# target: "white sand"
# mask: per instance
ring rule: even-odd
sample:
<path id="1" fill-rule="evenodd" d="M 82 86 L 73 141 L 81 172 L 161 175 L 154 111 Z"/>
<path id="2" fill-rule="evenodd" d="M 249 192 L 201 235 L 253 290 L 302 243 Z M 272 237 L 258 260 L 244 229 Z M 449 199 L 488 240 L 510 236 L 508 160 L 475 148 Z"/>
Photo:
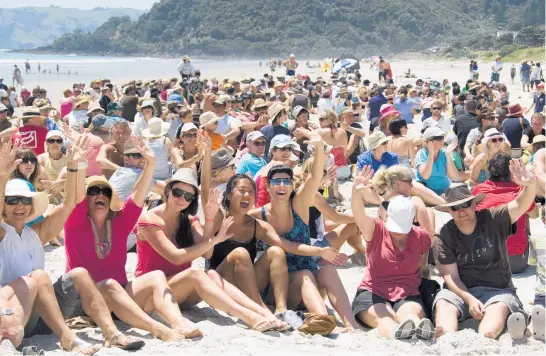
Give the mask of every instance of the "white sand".
<path id="1" fill-rule="evenodd" d="M 424 342 L 416 339 L 408 341 L 391 341 L 380 338 L 375 330 L 367 331 L 359 330 L 350 334 L 335 335 L 328 337 L 302 335 L 297 332 L 281 334 L 276 332 L 260 333 L 246 329 L 241 323 L 209 308 L 204 302 L 183 314 L 205 333 L 205 337 L 197 341 L 186 341 L 176 344 L 168 344 L 153 339 L 145 332 L 135 329 L 129 329 L 123 323 L 117 322 L 121 330 L 128 330 L 130 334 L 142 336 L 146 341 L 146 346 L 137 354 L 148 355 L 167 355 L 176 354 L 201 355 L 208 354 L 217 355 L 221 353 L 228 355 L 285 355 L 292 354 L 323 355 L 362 354 L 385 355 L 476 355 L 495 354 L 544 355 L 545 344 L 532 339 L 522 342 L 514 343 L 506 333 L 497 340 L 492 340 L 479 336 L 472 328 L 462 330 L 454 334 L 447 335 L 436 341 Z M 467 77 L 466 62 L 450 62 L 446 63 L 415 61 L 393 62 L 394 74 L 400 74 L 408 67 L 421 78 L 432 77 L 441 81 L 444 77 L 464 83 Z M 528 311 L 532 307 L 528 304 L 534 297 L 535 268 L 529 268 L 526 272 L 514 277 L 514 283 L 518 289 L 518 294 Z M 52 248 L 48 246 L 46 250 L 46 268 L 54 280 L 63 273 L 65 268 L 65 258 L 64 247 Z M 351 301 L 362 276 L 363 268 L 355 266 L 348 266 L 337 269 Z M 66 353 L 60 350 L 57 338 L 53 336 L 37 336 L 24 340 L 24 345 L 34 345 L 46 351 L 48 355 L 61 355 Z M 59 94 L 73 78 L 67 78 L 61 81 L 46 83 L 51 97 L 57 99 Z M 532 95 L 521 92 L 519 85 L 511 88 L 512 102 L 520 101 L 524 105 L 529 105 Z M 252 68 L 247 61 L 245 68 L 239 70 L 230 77 L 238 77 L 243 74 L 252 75 L 259 75 L 264 72 L 264 68 L 259 68 L 256 61 Z M 102 336 L 98 328 L 77 332 L 83 338 L 92 342 L 101 342 Z M 126 270 L 131 280 L 136 263 L 136 254 L 129 253 Z M 531 233 L 546 236 L 546 231 L 539 220 L 534 220 L 531 224 Z M 345 205 L 350 207 L 351 183 L 347 182 L 340 187 L 345 199 Z M 117 349 L 102 349 L 98 355 L 121 355 L 126 353 Z M 437 230 L 449 219 L 449 214 L 437 213 Z M 377 73 L 363 68 L 364 77 L 374 81 Z M 222 79 L 223 70 L 217 70 L 212 73 L 203 72 L 204 76 L 216 75 Z M 487 80 L 488 72 L 482 64 L 482 78 Z M 194 265 L 204 268 L 204 259 L 198 259 Z M 345 245 L 342 250 L 348 254 L 352 253 L 351 248 Z M 461 327 L 476 327 L 471 320 Z M 135 73 L 135 79 L 149 77 L 140 73 Z M 367 209 L 367 214 L 375 214 L 378 209 Z M 502 78 L 506 80 L 508 76 L 508 64 Z M 413 79 L 400 81 L 403 83 L 416 81 Z M 133 79 L 129 77 L 116 79 Z M 415 126 L 411 131 L 419 129 Z M 97 70 L 94 77 L 99 75 Z"/>

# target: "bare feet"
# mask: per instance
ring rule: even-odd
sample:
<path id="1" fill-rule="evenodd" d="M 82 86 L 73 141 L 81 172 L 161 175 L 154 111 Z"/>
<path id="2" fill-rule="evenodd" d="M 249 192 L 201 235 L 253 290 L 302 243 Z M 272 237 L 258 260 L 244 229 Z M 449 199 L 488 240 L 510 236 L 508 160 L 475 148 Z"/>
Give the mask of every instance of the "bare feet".
<path id="1" fill-rule="evenodd" d="M 109 348 L 112 347 L 116 347 L 121 349 L 130 351 L 135 350 L 139 350 L 145 345 L 144 341 L 137 338 L 131 336 L 127 336 L 120 332 L 117 333 L 117 334 L 110 338 L 106 340 L 104 346 Z"/>
<path id="2" fill-rule="evenodd" d="M 92 355 L 99 351 L 101 347 L 100 345 L 93 345 L 75 336 L 73 339 L 65 344 L 61 340 L 61 346 L 64 351 L 83 354 L 84 355 Z"/>
<path id="3" fill-rule="evenodd" d="M 437 338 L 436 339 L 446 334 L 446 333 L 442 327 L 435 327 L 435 337 L 433 338 Z"/>
<path id="4" fill-rule="evenodd" d="M 350 333 L 355 331 L 355 329 L 351 327 L 337 327 L 332 331 L 332 335 L 333 334 Z"/>
<path id="5" fill-rule="evenodd" d="M 50 245 L 58 247 L 62 246 L 61 242 L 57 239 L 59 238 L 55 238 L 49 242 Z"/>
<path id="6" fill-rule="evenodd" d="M 273 330 L 277 330 L 277 322 L 274 320 L 261 320 L 263 321 L 257 323 L 252 326 L 252 329 L 263 333 L 264 332 Z"/>

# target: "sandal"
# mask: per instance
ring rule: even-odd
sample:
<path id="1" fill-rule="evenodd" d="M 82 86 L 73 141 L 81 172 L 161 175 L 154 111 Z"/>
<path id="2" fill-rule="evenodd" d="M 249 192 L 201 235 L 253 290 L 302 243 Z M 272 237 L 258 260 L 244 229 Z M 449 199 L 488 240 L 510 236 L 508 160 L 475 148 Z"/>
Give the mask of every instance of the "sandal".
<path id="1" fill-rule="evenodd" d="M 298 314 L 294 311 L 290 310 L 287 310 L 283 312 L 276 315 L 277 318 L 282 321 L 288 324 L 288 326 L 294 330 L 298 329 L 303 325 L 303 321 Z"/>
<path id="2" fill-rule="evenodd" d="M 545 308 L 541 305 L 535 305 L 532 310 L 531 317 L 531 322 L 533 330 L 533 338 L 537 340 L 545 341 L 546 317 L 546 312 Z"/>
<path id="3" fill-rule="evenodd" d="M 104 346 L 109 348 L 111 347 L 115 347 L 119 348 L 123 350 L 128 350 L 132 351 L 141 349 L 145 345 L 144 341 L 131 336 L 127 336 L 120 332 L 119 332 L 109 339 L 105 340 Z M 124 343 L 121 341 L 127 341 Z"/>
<path id="4" fill-rule="evenodd" d="M 36 346 L 27 346 L 22 348 L 22 355 L 36 355 L 41 356 L 45 355 L 45 351 L 37 348 Z"/>
<path id="5" fill-rule="evenodd" d="M 76 353 L 80 353 L 84 355 L 92 355 L 96 353 L 100 350 L 101 346 L 99 345 L 94 345 L 87 342 L 77 337 L 71 342 L 71 343 L 68 349 L 64 349 L 64 346 L 63 349 L 64 351 Z"/>
<path id="6" fill-rule="evenodd" d="M 95 327 L 97 326 L 95 322 L 89 317 L 85 316 L 81 317 L 77 317 L 66 320 L 65 322 L 69 328 L 75 330 L 79 330 L 91 327 Z"/>

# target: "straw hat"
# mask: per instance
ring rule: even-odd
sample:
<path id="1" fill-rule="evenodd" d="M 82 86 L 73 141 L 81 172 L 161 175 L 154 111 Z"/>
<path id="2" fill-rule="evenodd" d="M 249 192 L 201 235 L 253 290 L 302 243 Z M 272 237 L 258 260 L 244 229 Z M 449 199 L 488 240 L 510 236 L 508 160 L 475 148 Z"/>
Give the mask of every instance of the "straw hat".
<path id="1" fill-rule="evenodd" d="M 532 143 L 533 144 L 541 142 L 546 142 L 546 136 L 544 135 L 538 135 L 534 137 Z"/>
<path id="2" fill-rule="evenodd" d="M 283 110 L 285 110 L 285 107 L 281 104 L 279 102 L 275 102 L 268 108 L 269 124 L 272 124 L 277 115 Z"/>
<path id="3" fill-rule="evenodd" d="M 114 211 L 118 211 L 122 209 L 123 203 L 119 198 L 117 194 L 107 179 L 103 176 L 91 176 L 86 179 L 86 192 L 90 188 L 96 186 L 106 186 L 112 189 L 112 197 L 110 201 L 110 209 Z"/>
<path id="4" fill-rule="evenodd" d="M 190 168 L 179 168 L 173 176 L 165 181 L 165 184 L 168 185 L 173 182 L 180 182 L 188 184 L 194 187 L 198 193 L 200 190 L 197 181 L 197 177 L 195 172 Z"/>
<path id="5" fill-rule="evenodd" d="M 375 131 L 370 135 L 368 137 L 368 150 L 372 150 L 376 148 L 382 144 L 391 140 L 391 137 L 387 137 L 383 132 L 379 131 Z"/>
<path id="6" fill-rule="evenodd" d="M 41 117 L 39 108 L 30 106 L 31 107 L 26 107 L 23 109 L 21 119 L 26 120 L 34 118 L 39 118 Z"/>
<path id="7" fill-rule="evenodd" d="M 252 110 L 255 110 L 261 108 L 267 108 L 267 104 L 264 99 L 258 98 L 257 98 L 254 103 Z"/>
<path id="8" fill-rule="evenodd" d="M 32 191 L 29 185 L 25 180 L 19 179 L 12 179 L 7 182 L 5 189 L 5 197 L 13 196 L 17 196 L 28 197 L 32 198 L 32 210 L 30 215 L 26 220 L 26 222 L 30 222 L 34 220 L 43 215 L 47 209 L 49 203 L 48 198 L 46 193 L 42 192 L 36 192 Z"/>
<path id="9" fill-rule="evenodd" d="M 142 130 L 141 135 L 146 138 L 162 137 L 168 133 L 171 124 L 164 122 L 161 118 L 153 117 L 148 122 L 148 128 Z"/>
<path id="10" fill-rule="evenodd" d="M 445 194 L 445 199 L 447 203 L 433 207 L 437 210 L 444 212 L 450 212 L 450 207 L 459 205 L 471 200 L 474 200 L 476 205 L 478 205 L 484 199 L 486 195 L 482 193 L 475 196 L 471 194 L 470 190 L 466 184 L 446 189 Z"/>
<path id="11" fill-rule="evenodd" d="M 201 114 L 199 118 L 199 120 L 201 128 L 205 128 L 204 127 L 215 123 L 219 121 L 220 118 L 213 112 L 206 112 L 202 114 Z"/>
<path id="12" fill-rule="evenodd" d="M 82 105 L 86 103 L 90 103 L 90 98 L 86 95 L 79 95 L 74 99 L 73 108 L 77 108 Z"/>

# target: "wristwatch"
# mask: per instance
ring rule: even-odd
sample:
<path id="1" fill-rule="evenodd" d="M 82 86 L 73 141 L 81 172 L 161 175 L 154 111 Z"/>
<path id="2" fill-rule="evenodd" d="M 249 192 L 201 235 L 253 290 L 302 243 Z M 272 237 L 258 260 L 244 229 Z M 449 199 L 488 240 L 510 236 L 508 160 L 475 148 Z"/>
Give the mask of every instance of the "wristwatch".
<path id="1" fill-rule="evenodd" d="M 0 312 L 0 319 L 3 316 L 10 316 L 14 314 L 13 310 L 9 309 L 5 309 L 1 311 Z"/>

